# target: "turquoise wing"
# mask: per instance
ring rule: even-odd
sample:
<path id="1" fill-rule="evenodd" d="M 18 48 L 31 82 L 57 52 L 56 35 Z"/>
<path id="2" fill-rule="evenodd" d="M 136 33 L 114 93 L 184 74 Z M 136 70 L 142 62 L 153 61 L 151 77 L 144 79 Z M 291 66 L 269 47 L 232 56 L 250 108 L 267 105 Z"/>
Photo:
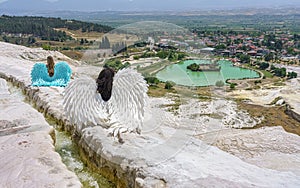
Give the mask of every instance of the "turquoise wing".
<path id="1" fill-rule="evenodd" d="M 52 81 L 52 85 L 55 86 L 66 86 L 70 82 L 70 78 L 72 73 L 72 71 L 69 65 L 65 62 L 57 62 L 54 69 L 54 80 Z"/>
<path id="2" fill-rule="evenodd" d="M 47 68 L 45 64 L 43 63 L 36 63 L 33 67 L 31 72 L 31 76 L 32 86 L 46 86 L 45 83 L 46 85 L 45 81 L 49 79 L 46 78 L 49 77 L 48 74 Z"/>
<path id="3" fill-rule="evenodd" d="M 32 86 L 58 86 L 63 87 L 67 85 L 69 83 L 72 72 L 70 66 L 65 62 L 59 62 L 55 64 L 54 70 L 54 74 L 51 78 L 48 74 L 48 71 L 46 65 L 43 63 L 36 63 L 33 68 L 31 72 L 31 76 Z"/>

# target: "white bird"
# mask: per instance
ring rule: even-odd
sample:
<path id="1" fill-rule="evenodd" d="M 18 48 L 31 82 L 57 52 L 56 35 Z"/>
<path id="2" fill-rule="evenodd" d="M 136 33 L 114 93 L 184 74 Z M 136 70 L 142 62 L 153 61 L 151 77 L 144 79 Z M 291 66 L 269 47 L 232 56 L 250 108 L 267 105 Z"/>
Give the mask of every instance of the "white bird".
<path id="1" fill-rule="evenodd" d="M 89 77 L 85 77 L 74 80 L 65 88 L 64 95 L 64 100 L 63 102 L 66 115 L 69 121 L 76 126 L 77 131 L 80 131 L 87 127 L 99 125 L 109 129 L 109 133 L 120 138 L 120 133 L 129 132 L 133 132 L 140 133 L 143 122 L 146 104 L 148 100 L 147 92 L 148 88 L 143 76 L 135 70 L 128 68 L 119 71 L 114 75 L 113 69 L 105 68 L 100 73 L 98 78 L 96 81 Z"/>

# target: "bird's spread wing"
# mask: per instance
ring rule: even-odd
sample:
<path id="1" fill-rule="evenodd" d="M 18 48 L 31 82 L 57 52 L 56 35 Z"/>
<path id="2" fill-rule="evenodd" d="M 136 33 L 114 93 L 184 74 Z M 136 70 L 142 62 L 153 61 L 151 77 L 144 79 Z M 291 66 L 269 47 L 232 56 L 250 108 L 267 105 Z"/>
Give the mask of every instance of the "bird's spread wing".
<path id="1" fill-rule="evenodd" d="M 110 100 L 108 101 L 110 117 L 111 124 L 116 124 L 111 127 L 116 128 L 121 130 L 132 132 L 137 132 L 139 133 L 142 126 L 144 115 L 145 107 L 148 99 L 147 94 L 147 90 L 148 90 L 146 82 L 140 73 L 132 69 L 127 68 L 121 70 L 115 75 L 113 83 L 112 96 Z"/>
<path id="2" fill-rule="evenodd" d="M 77 130 L 81 130 L 87 126 L 93 126 L 98 124 L 103 125 L 106 120 L 107 116 L 108 116 L 105 108 L 106 106 L 101 98 L 101 95 L 98 94 L 96 90 L 97 86 L 95 80 L 85 77 L 71 81 L 69 85 L 65 88 L 64 95 L 64 99 L 63 103 L 65 112 L 68 120 L 73 124 L 77 125 Z"/>

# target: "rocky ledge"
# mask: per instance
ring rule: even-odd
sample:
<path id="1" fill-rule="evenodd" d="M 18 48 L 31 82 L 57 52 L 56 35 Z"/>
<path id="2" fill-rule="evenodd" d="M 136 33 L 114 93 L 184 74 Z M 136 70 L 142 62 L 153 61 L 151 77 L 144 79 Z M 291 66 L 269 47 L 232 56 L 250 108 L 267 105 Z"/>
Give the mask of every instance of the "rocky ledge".
<path id="1" fill-rule="evenodd" d="M 0 153 L 1 158 L 0 163 L 1 168 L 0 177 L 0 187 L 81 187 L 81 184 L 76 175 L 72 172 L 68 170 L 61 160 L 59 154 L 54 151 L 53 139 L 50 135 L 54 136 L 53 128 L 45 121 L 43 115 L 24 102 L 14 93 L 9 92 L 6 80 L 0 78 L 0 146 L 1 144 Z"/>
<path id="2" fill-rule="evenodd" d="M 238 132 L 244 132 L 238 128 L 232 135 L 232 130 L 225 123 L 230 119 L 222 117 L 235 112 L 234 105 L 226 100 L 214 100 L 209 104 L 192 101 L 180 106 L 178 116 L 161 107 L 172 102 L 166 99 L 152 98 L 146 114 L 145 125 L 141 135 L 129 134 L 122 134 L 124 144 L 120 144 L 117 139 L 108 136 L 107 130 L 98 126 L 86 128 L 82 132 L 74 134 L 75 140 L 79 145 L 86 162 L 121 187 L 254 187 L 300 187 L 300 176 L 295 169 L 295 165 L 299 165 L 300 149 L 294 142 L 300 143 L 299 136 L 285 132 L 281 129 L 275 128 L 248 130 L 252 132 L 252 139 L 242 139 L 241 144 L 235 144 L 234 135 Z M 38 108 L 42 109 L 46 114 L 51 116 L 63 125 L 65 129 L 74 132 L 64 116 L 62 105 L 63 88 L 49 87 L 34 88 L 30 86 L 30 80 L 29 73 L 35 61 L 17 58 L 13 56 L 1 56 L 9 47 L 19 51 L 19 46 L 12 45 L 0 42 L 0 74 L 7 79 L 19 85 L 36 104 Z M 223 151 L 214 146 L 219 141 L 221 146 L 251 148 L 251 156 L 243 155 L 233 155 L 229 153 L 236 148 L 227 149 Z M 266 143 L 265 138 L 261 144 L 255 142 L 256 137 L 276 138 L 281 135 L 280 147 L 273 147 Z M 276 160 L 270 160 L 268 165 L 260 165 L 266 158 L 256 157 L 250 162 L 244 158 L 259 155 L 270 156 L 276 152 Z M 298 163 L 292 164 L 281 164 L 280 158 L 285 156 L 286 162 L 291 158 Z M 246 124 L 249 118 L 238 119 L 234 123 Z M 74 72 L 78 74 L 82 70 L 80 66 L 74 64 Z M 99 68 L 88 66 L 84 70 L 98 70 Z M 287 153 L 283 151 L 285 147 L 291 148 Z M 292 146 L 285 138 L 293 140 Z M 43 51 L 38 54 L 44 54 L 47 58 L 47 52 Z M 248 134 L 238 134 L 243 138 Z M 231 143 L 226 143 L 229 138 Z M 239 118 L 233 115 L 232 118 Z"/>

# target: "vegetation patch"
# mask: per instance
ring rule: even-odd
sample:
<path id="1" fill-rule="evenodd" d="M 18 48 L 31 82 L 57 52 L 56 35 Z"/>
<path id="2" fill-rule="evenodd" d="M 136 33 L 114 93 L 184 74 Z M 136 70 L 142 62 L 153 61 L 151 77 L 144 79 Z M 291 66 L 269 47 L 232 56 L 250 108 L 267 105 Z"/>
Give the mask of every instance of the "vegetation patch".
<path id="1" fill-rule="evenodd" d="M 286 107 L 284 106 L 267 107 L 258 105 L 250 104 L 241 101 L 237 101 L 239 110 L 245 110 L 253 117 L 260 118 L 264 117 L 264 119 L 257 125 L 254 128 L 278 126 L 282 126 L 283 127 L 285 131 L 296 134 L 300 136 L 300 123 L 285 113 Z"/>
<path id="2" fill-rule="evenodd" d="M 269 104 L 271 105 L 275 105 L 278 101 L 282 99 L 282 97 L 280 96 L 278 97 L 277 97 Z"/>
<path id="3" fill-rule="evenodd" d="M 273 78 L 273 74 L 268 71 L 264 70 L 261 70 L 262 74 L 263 72 L 264 78 Z"/>
<path id="4" fill-rule="evenodd" d="M 159 83 L 155 85 L 149 85 L 148 90 L 148 95 L 152 97 L 162 97 L 166 96 L 167 93 L 177 93 L 175 89 L 174 88 L 170 89 L 165 89 L 165 84 L 163 83 Z"/>
<path id="5" fill-rule="evenodd" d="M 104 67 L 107 67 L 112 68 L 117 71 L 121 69 L 122 69 L 126 68 L 130 66 L 130 63 L 128 62 L 123 63 L 118 59 L 111 59 L 107 61 L 106 61 L 104 65 Z"/>
<path id="6" fill-rule="evenodd" d="M 179 108 L 182 103 L 182 101 L 179 96 L 176 96 L 176 97 L 172 99 L 173 103 L 169 104 L 160 105 L 161 108 L 167 108 L 168 111 L 173 113 L 175 115 L 179 115 L 179 111 L 178 113 Z"/>
<path id="7" fill-rule="evenodd" d="M 17 38 L 26 38 L 27 41 L 21 44 L 32 44 L 36 42 L 36 38 L 43 40 L 64 42 L 73 38 L 64 31 L 57 30 L 54 28 L 64 28 L 72 30 L 77 30 L 81 29 L 82 32 L 89 32 L 94 31 L 103 33 L 108 32 L 112 30 L 112 28 L 108 26 L 73 20 L 66 20 L 58 18 L 34 17 L 24 16 L 26 17 L 16 16 L 10 16 L 4 15 L 0 17 L 0 33 L 5 33 L 14 36 L 15 34 Z M 6 42 L 10 42 L 11 38 L 10 38 L 5 35 L 3 39 Z"/>

